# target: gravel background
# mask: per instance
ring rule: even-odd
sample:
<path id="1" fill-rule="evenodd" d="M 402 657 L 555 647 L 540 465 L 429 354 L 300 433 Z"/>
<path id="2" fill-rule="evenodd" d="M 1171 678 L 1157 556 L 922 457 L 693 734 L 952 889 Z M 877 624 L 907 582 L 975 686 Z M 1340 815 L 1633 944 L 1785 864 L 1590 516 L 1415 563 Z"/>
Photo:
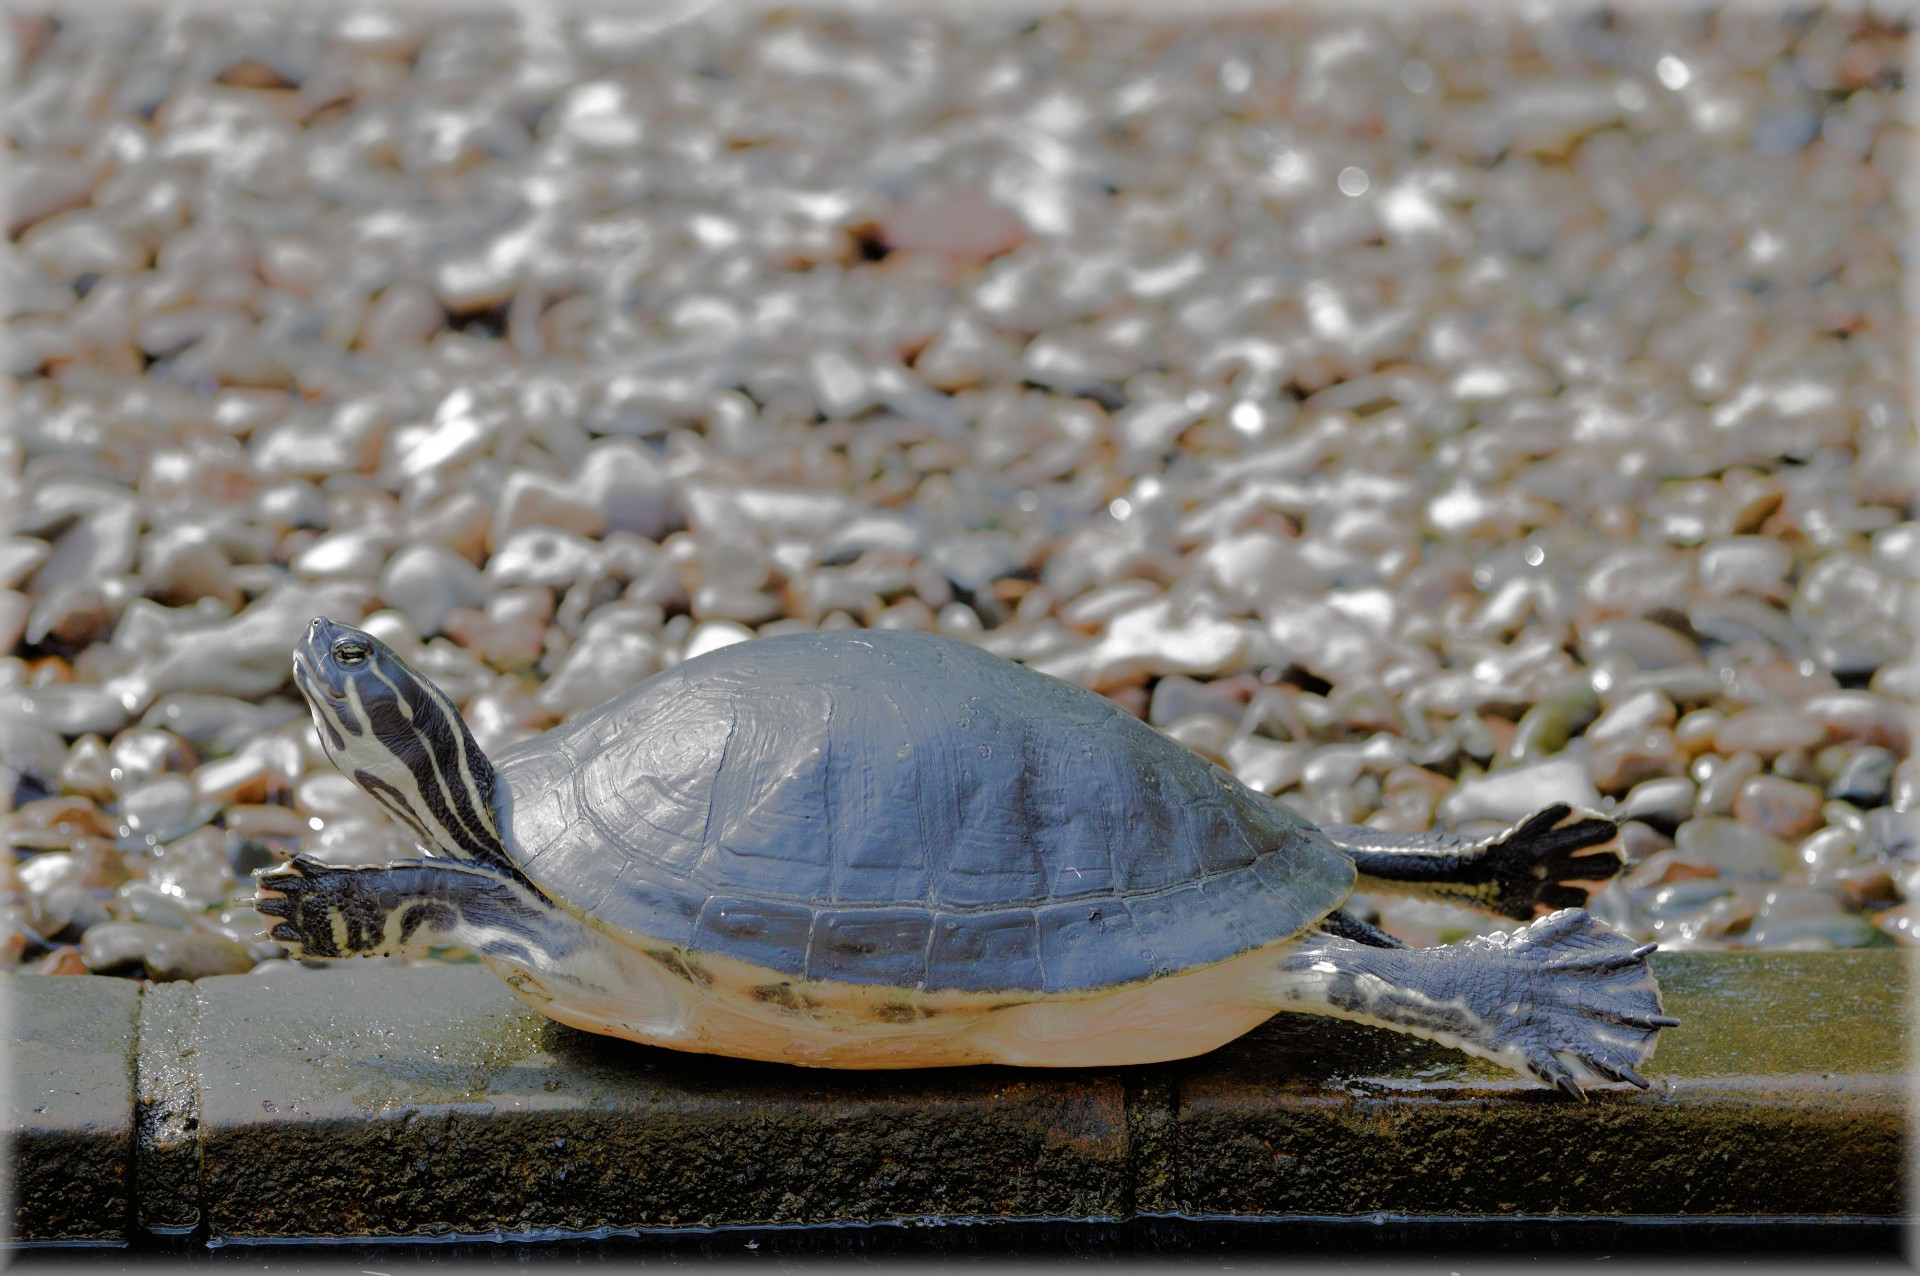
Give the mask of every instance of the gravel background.
<path id="1" fill-rule="evenodd" d="M 7 966 L 184 978 L 268 961 L 245 873 L 300 848 L 340 863 L 406 855 L 408 843 L 323 757 L 287 677 L 290 645 L 313 613 L 364 621 L 449 690 L 489 749 L 538 732 L 685 655 L 758 633 L 853 624 L 940 629 L 1101 691 L 1316 818 L 1479 831 L 1562 797 L 1615 812 L 1635 868 L 1597 903 L 1608 920 L 1669 947 L 1824 947 L 1919 942 L 1910 726 L 1919 553 L 1902 261 L 1915 180 L 1903 5 L 1706 13 L 1229 11 L 1185 20 L 927 8 L 905 14 L 718 8 L 448 14 L 318 5 L 251 15 L 72 5 L 8 19 L 8 424 L 0 473 L 0 815 Z M 1388 929 L 1430 943 L 1488 924 L 1451 908 L 1376 900 Z"/>

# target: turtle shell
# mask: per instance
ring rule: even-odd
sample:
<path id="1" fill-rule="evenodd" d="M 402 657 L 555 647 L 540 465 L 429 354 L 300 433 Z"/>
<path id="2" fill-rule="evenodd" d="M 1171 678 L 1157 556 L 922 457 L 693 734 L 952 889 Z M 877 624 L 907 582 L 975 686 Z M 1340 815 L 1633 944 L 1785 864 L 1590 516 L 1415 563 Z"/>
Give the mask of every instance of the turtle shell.
<path id="1" fill-rule="evenodd" d="M 1205 965 L 1293 936 L 1336 907 L 1352 887 L 1354 868 L 1313 826 L 1098 695 L 947 638 L 917 632 L 851 630 L 778 636 L 734 645 L 691 659 L 495 760 L 498 824 L 530 880 L 568 908 L 645 940 L 734 957 L 788 976 L 927 990 L 1059 992 L 1109 987 Z"/>

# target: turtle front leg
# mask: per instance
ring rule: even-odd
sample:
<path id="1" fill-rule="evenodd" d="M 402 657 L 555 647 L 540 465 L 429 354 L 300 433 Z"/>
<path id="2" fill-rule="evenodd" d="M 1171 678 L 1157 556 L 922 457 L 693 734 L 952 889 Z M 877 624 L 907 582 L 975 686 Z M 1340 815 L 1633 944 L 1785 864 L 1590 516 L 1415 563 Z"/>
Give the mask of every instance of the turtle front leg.
<path id="1" fill-rule="evenodd" d="M 331 958 L 385 955 L 425 955 L 433 946 L 458 946 L 483 957 L 537 970 L 551 967 L 580 947 L 587 937 L 576 921 L 526 887 L 490 870 L 450 861 L 405 861 L 379 866 L 333 866 L 301 854 L 285 865 L 256 873 L 258 912 L 282 920 L 271 928 L 270 937 L 292 949 L 292 955 Z"/>

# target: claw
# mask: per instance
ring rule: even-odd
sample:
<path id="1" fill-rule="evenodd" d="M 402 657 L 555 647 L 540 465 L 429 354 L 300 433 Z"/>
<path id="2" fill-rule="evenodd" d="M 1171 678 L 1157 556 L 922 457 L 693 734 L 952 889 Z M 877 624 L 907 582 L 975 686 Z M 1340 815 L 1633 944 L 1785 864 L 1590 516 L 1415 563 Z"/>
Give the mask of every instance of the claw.
<path id="1" fill-rule="evenodd" d="M 1587 1066 L 1609 1080 L 1630 1083 L 1643 1090 L 1648 1089 L 1651 1084 L 1628 1064 L 1615 1062 L 1595 1056 L 1585 1056 L 1584 1061 Z"/>
<path id="2" fill-rule="evenodd" d="M 1585 1095 L 1572 1071 L 1551 1050 L 1532 1056 L 1529 1060 L 1530 1068 L 1539 1079 L 1573 1098 L 1585 1101 Z"/>
<path id="3" fill-rule="evenodd" d="M 1552 804 L 1541 809 L 1522 823 L 1520 832 L 1530 835 L 1535 835 L 1553 827 L 1572 812 L 1570 804 L 1562 802 Z"/>

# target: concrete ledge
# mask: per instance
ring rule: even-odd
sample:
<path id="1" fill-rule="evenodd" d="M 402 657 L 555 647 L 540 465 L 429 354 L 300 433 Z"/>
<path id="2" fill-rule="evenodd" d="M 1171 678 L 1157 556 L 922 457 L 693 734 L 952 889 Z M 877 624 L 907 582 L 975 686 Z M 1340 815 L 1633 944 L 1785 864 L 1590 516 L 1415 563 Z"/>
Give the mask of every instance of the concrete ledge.
<path id="1" fill-rule="evenodd" d="M 223 1241 L 554 1233 L 893 1221 L 1318 1216 L 1895 1219 L 1907 1212 L 1911 960 L 1903 951 L 1839 954 L 1665 954 L 1655 957 L 1670 1009 L 1685 1021 L 1664 1035 L 1650 1094 L 1610 1090 L 1577 1105 L 1419 1040 L 1332 1021 L 1284 1016 L 1210 1057 L 1151 1068 L 1052 1072 L 991 1068 L 903 1073 L 827 1073 L 662 1052 L 573 1031 L 539 1018 L 480 967 L 301 970 L 151 987 L 94 978 L 11 977 L 9 1130 L 14 1140 L 14 1235 L 19 1241 L 146 1241 L 181 1234 Z"/>
<path id="2" fill-rule="evenodd" d="M 1882 950 L 1850 953 L 1656 955 L 1655 963 L 1669 1009 L 1683 1024 L 1663 1033 L 1647 1094 L 1612 1086 L 1579 1105 L 1428 1043 L 1353 1025 L 1286 1017 L 1206 1058 L 1181 1065 L 1177 1080 L 1182 1214 L 1545 1214 L 1659 1216 L 1902 1216 L 1907 1212 L 1911 962 L 1905 953 Z"/>
<path id="3" fill-rule="evenodd" d="M 13 1238 L 48 1241 L 124 1241 L 131 1223 L 131 1174 L 134 1151 L 134 1050 L 141 986 L 128 981 L 89 977 L 8 977 L 5 982 L 7 1020 L 4 1112 L 11 1159 L 10 1190 Z"/>

